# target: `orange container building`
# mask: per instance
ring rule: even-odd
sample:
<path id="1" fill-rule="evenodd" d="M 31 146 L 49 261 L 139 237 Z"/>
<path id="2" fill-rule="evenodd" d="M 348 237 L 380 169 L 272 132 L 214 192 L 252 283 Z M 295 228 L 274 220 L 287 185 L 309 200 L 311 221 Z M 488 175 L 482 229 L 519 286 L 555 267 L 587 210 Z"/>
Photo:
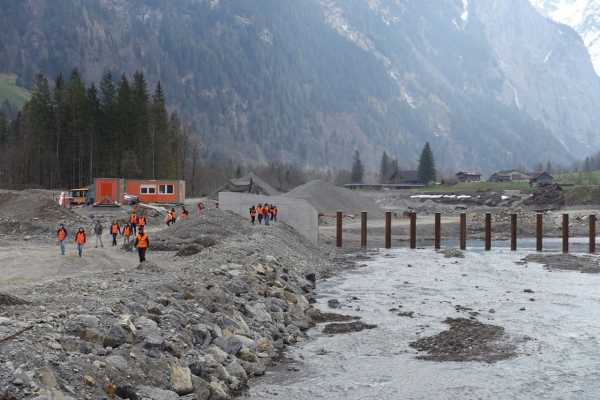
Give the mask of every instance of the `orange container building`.
<path id="1" fill-rule="evenodd" d="M 109 205 L 123 203 L 124 201 L 123 196 L 127 194 L 135 196 L 142 202 L 161 203 L 183 203 L 185 200 L 185 181 L 181 180 L 157 180 L 135 179 L 113 178 L 96 178 L 93 187 L 94 190 L 89 194 L 95 204 Z"/>

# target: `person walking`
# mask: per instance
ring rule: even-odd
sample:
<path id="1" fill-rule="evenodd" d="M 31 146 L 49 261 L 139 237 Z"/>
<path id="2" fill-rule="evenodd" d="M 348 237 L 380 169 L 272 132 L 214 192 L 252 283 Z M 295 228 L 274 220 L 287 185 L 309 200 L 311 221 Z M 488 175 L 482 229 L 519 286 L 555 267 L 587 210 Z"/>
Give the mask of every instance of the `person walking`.
<path id="1" fill-rule="evenodd" d="M 182 210 L 181 217 L 182 221 L 187 220 L 189 216 L 189 212 L 188 211 L 185 207 L 186 206 L 182 206 Z"/>
<path id="2" fill-rule="evenodd" d="M 96 220 L 94 227 L 95 239 L 96 239 L 95 244 L 95 248 L 98 248 L 98 244 L 99 242 L 102 248 L 103 248 L 102 236 L 103 232 L 103 227 L 100 221 L 101 220 Z"/>
<path id="3" fill-rule="evenodd" d="M 131 215 L 130 214 L 129 222 L 131 226 L 133 236 L 134 235 L 136 234 L 136 228 L 138 223 L 138 219 L 135 210 L 134 209 Z"/>
<path id="4" fill-rule="evenodd" d="M 254 225 L 255 225 L 256 218 L 257 212 L 255 206 L 252 206 L 249 211 L 250 212 L 251 224 Z"/>
<path id="5" fill-rule="evenodd" d="M 268 226 L 269 224 L 270 216 L 270 212 L 269 205 L 265 204 L 263 207 L 263 218 L 265 222 L 265 225 Z"/>
<path id="6" fill-rule="evenodd" d="M 271 220 L 272 222 L 276 222 L 276 216 L 277 208 L 273 205 L 271 203 L 270 208 L 270 214 Z"/>
<path id="7" fill-rule="evenodd" d="M 112 242 L 112 246 L 114 247 L 118 245 L 117 242 L 117 238 L 118 236 L 121 232 L 120 226 L 117 222 L 113 220 L 113 221 L 110 228 L 110 232 L 113 238 Z"/>
<path id="8" fill-rule="evenodd" d="M 170 212 L 171 216 L 171 224 L 175 224 L 177 220 L 177 213 L 175 209 L 176 208 L 172 208 Z"/>
<path id="9" fill-rule="evenodd" d="M 137 220 L 138 230 L 141 229 L 145 228 L 146 222 L 145 216 L 141 215 L 137 217 Z"/>
<path id="10" fill-rule="evenodd" d="M 61 255 L 64 256 L 65 254 L 65 243 L 64 243 L 68 235 L 68 233 L 65 227 L 64 228 L 64 224 L 60 224 L 58 231 L 57 229 L 57 234 L 58 244 L 60 248 Z"/>
<path id="11" fill-rule="evenodd" d="M 148 235 L 144 231 L 144 227 L 139 227 L 139 230 L 135 240 L 134 246 L 138 249 L 139 261 L 141 263 L 146 261 L 146 252 L 149 246 L 149 242 Z"/>
<path id="12" fill-rule="evenodd" d="M 203 203 L 201 202 L 200 201 L 197 205 L 198 213 L 199 216 L 201 216 L 205 207 Z"/>
<path id="13" fill-rule="evenodd" d="M 262 224 L 263 216 L 263 208 L 262 204 L 258 204 L 257 209 L 258 223 L 261 224 Z"/>
<path id="14" fill-rule="evenodd" d="M 84 246 L 86 242 L 86 236 L 85 231 L 81 226 L 75 235 L 75 242 L 77 249 L 79 257 L 82 257 L 83 251 Z"/>
<path id="15" fill-rule="evenodd" d="M 123 243 L 124 245 L 129 243 L 130 242 L 130 238 L 132 234 L 132 231 L 131 224 L 126 224 L 123 228 L 122 232 L 123 238 Z"/>

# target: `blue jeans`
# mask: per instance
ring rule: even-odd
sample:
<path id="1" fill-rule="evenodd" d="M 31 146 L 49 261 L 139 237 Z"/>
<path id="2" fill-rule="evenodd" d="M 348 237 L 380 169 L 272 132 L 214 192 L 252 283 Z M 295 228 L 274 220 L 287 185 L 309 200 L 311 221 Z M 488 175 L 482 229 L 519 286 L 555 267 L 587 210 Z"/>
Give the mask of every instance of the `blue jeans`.
<path id="1" fill-rule="evenodd" d="M 61 255 L 65 255 L 65 249 L 64 240 L 59 240 L 59 248 L 60 246 Z"/>
<path id="2" fill-rule="evenodd" d="M 83 249 L 84 245 L 82 244 L 77 244 L 77 249 L 79 257 L 82 257 Z"/>

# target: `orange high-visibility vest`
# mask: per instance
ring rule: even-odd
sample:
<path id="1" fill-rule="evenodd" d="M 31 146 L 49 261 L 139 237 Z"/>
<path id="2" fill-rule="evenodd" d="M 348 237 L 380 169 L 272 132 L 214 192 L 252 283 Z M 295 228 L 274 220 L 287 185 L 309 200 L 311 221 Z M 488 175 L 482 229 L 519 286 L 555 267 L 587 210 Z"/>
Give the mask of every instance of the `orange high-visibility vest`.
<path id="1" fill-rule="evenodd" d="M 85 244 L 86 242 L 86 237 L 85 232 L 78 231 L 76 235 L 75 236 L 75 242 L 79 244 Z"/>
<path id="2" fill-rule="evenodd" d="M 140 226 L 144 226 L 146 225 L 146 221 L 144 216 L 140 216 L 138 219 L 138 225 Z"/>
<path id="3" fill-rule="evenodd" d="M 147 248 L 148 246 L 148 235 L 144 233 L 143 235 L 139 234 L 138 234 L 136 238 L 137 242 L 137 247 L 140 248 Z"/>
<path id="4" fill-rule="evenodd" d="M 137 218 L 136 214 L 132 214 L 129 219 L 130 223 L 135 224 L 137 224 Z"/>
<path id="5" fill-rule="evenodd" d="M 58 240 L 62 241 L 65 240 L 67 233 L 65 229 L 63 228 L 62 228 L 58 230 L 57 234 Z"/>
<path id="6" fill-rule="evenodd" d="M 131 229 L 129 225 L 126 225 L 123 229 L 123 235 L 127 237 L 129 237 L 131 234 Z"/>
<path id="7" fill-rule="evenodd" d="M 111 233 L 114 234 L 118 234 L 119 232 L 119 228 L 120 228 L 118 224 L 112 224 L 111 227 Z"/>

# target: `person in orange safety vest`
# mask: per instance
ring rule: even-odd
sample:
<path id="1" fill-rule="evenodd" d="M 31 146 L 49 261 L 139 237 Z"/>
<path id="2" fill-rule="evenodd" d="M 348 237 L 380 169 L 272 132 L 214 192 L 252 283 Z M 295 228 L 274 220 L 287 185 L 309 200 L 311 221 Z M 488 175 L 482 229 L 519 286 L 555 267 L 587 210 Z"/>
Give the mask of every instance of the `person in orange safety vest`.
<path id="1" fill-rule="evenodd" d="M 59 247 L 60 247 L 61 255 L 65 256 L 65 241 L 68 235 L 68 233 L 65 227 L 64 228 L 64 224 L 60 224 L 59 228 L 57 231 L 57 236 Z"/>
<path id="2" fill-rule="evenodd" d="M 146 252 L 149 246 L 149 242 L 148 235 L 144 231 L 144 227 L 140 226 L 134 245 L 138 250 L 139 259 L 140 263 L 146 261 Z"/>
<path id="3" fill-rule="evenodd" d="M 77 249 L 79 257 L 82 257 L 83 251 L 84 246 L 87 240 L 86 236 L 85 231 L 81 226 L 75 235 L 75 242 Z"/>

